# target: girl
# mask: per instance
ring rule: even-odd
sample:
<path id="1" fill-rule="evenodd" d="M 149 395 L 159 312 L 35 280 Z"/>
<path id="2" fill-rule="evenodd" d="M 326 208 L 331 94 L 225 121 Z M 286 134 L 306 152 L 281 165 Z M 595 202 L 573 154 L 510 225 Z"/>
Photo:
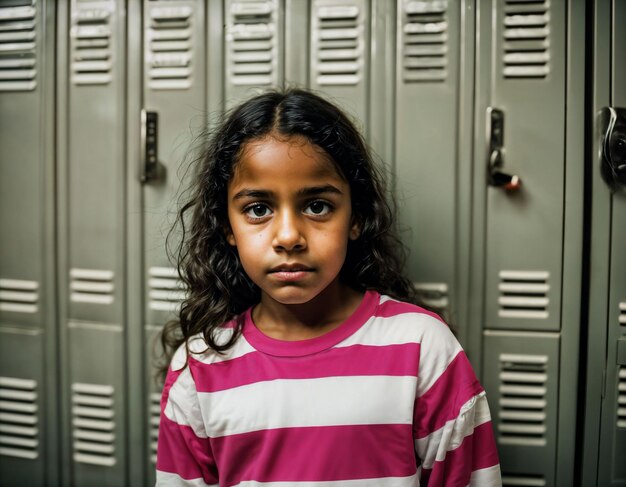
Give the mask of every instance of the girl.
<path id="1" fill-rule="evenodd" d="M 219 128 L 201 161 L 201 167 L 188 202 L 178 215 L 184 233 L 178 255 L 179 271 L 189 290 L 178 320 L 164 330 L 163 343 L 176 349 L 164 385 L 157 460 L 157 485 L 222 486 L 430 486 L 501 485 L 498 461 L 486 398 L 457 340 L 437 316 L 415 305 L 411 283 L 402 274 L 401 244 L 391 231 L 392 220 L 380 172 L 375 169 L 363 139 L 345 115 L 335 106 L 308 91 L 295 90 L 258 95 L 234 109 Z"/>

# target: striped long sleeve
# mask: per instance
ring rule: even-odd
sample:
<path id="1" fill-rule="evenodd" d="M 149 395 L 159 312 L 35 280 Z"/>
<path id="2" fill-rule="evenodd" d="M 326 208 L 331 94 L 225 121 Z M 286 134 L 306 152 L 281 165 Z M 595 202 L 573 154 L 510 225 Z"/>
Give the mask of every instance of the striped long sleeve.
<path id="1" fill-rule="evenodd" d="M 189 368 L 181 368 L 185 359 L 180 349 L 173 360 L 165 381 L 161 402 L 161 416 L 159 430 L 157 456 L 157 486 L 195 487 L 219 485 L 215 462 L 211 450 L 209 439 L 206 434 L 200 411 L 195 384 Z"/>
<path id="2" fill-rule="evenodd" d="M 465 353 L 446 325 L 433 321 L 421 339 L 421 352 L 415 406 L 413 430 L 416 452 L 421 462 L 420 485 L 432 487 L 447 486 L 468 486 L 493 487 L 502 486 L 498 458 L 486 396 L 474 373 Z"/>

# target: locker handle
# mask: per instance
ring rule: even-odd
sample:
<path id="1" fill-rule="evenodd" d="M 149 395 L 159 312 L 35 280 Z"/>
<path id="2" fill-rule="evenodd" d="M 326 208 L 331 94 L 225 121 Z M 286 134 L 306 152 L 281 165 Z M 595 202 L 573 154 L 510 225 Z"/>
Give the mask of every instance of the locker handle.
<path id="1" fill-rule="evenodd" d="M 141 159 L 142 163 L 141 172 L 141 182 L 144 184 L 158 179 L 158 113 L 153 111 L 148 111 L 142 108 L 141 115 Z"/>
<path id="2" fill-rule="evenodd" d="M 604 179 L 613 190 L 617 190 L 619 185 L 626 186 L 626 108 L 604 107 L 601 112 L 601 121 L 600 126 L 602 133 L 602 158 L 601 173 Z"/>
<path id="3" fill-rule="evenodd" d="M 518 190 L 521 186 L 521 179 L 516 175 L 512 175 L 502 171 L 504 164 L 504 114 L 502 110 L 490 106 L 487 110 L 487 136 L 489 144 L 488 153 L 488 184 L 493 187 L 502 188 L 508 191 L 513 191 Z"/>

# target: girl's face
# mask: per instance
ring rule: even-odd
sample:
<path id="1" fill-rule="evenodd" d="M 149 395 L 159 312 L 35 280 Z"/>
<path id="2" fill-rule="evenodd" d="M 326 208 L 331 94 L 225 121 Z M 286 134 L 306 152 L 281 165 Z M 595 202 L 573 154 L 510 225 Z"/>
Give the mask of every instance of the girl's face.
<path id="1" fill-rule="evenodd" d="M 269 298 L 283 304 L 303 304 L 312 300 L 324 290 L 332 291 L 333 286 L 339 287 L 338 275 L 345 261 L 348 240 L 358 238 L 358 228 L 352 221 L 350 187 L 321 150 L 302 138 L 296 137 L 280 140 L 270 136 L 247 143 L 228 186 L 228 215 L 230 226 L 227 232 L 227 242 L 236 247 L 244 270 L 250 278 L 262 291 L 262 301 Z"/>

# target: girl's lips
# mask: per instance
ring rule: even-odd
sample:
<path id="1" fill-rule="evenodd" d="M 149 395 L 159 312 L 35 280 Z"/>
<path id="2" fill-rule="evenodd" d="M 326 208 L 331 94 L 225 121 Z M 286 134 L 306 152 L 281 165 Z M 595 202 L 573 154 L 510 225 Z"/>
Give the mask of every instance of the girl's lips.
<path id="1" fill-rule="evenodd" d="M 313 270 L 305 264 L 297 263 L 284 263 L 276 266 L 270 269 L 270 273 L 279 272 L 289 272 L 304 271 L 308 271 Z"/>
<path id="2" fill-rule="evenodd" d="M 295 270 L 293 271 L 281 270 L 271 272 L 271 276 L 281 281 L 288 282 L 293 282 L 301 280 L 307 277 L 311 270 Z"/>

